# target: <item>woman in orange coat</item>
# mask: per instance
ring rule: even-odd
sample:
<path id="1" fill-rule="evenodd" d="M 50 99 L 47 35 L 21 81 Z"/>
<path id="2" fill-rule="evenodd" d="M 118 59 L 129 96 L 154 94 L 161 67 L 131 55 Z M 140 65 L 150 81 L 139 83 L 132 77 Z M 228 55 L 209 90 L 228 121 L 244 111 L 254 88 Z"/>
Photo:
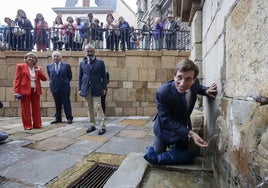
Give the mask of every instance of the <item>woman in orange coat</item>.
<path id="1" fill-rule="evenodd" d="M 42 127 L 41 119 L 40 96 L 42 93 L 41 84 L 40 80 L 45 81 L 47 80 L 47 78 L 43 71 L 42 67 L 36 65 L 37 61 L 37 57 L 34 53 L 30 52 L 24 56 L 24 63 L 16 65 L 16 71 L 14 83 L 14 94 L 17 99 L 20 100 L 21 108 L 21 114 L 22 118 L 23 126 L 25 130 L 29 130 L 33 128 L 37 128 L 37 129 Z"/>

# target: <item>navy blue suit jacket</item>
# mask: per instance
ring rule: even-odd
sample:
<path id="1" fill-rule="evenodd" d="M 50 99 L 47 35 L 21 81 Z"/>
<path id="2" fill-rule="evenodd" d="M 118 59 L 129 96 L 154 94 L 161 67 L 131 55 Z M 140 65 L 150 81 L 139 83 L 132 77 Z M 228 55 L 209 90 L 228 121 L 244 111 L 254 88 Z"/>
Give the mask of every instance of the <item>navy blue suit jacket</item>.
<path id="1" fill-rule="evenodd" d="M 190 130 L 190 126 L 189 124 L 190 120 L 190 116 L 194 107 L 197 98 L 197 94 L 206 95 L 205 91 L 209 88 L 200 85 L 198 78 L 195 82 L 191 88 L 191 96 L 190 105 L 188 110 L 185 102 L 182 97 L 184 96 L 178 92 L 175 86 L 174 80 L 168 82 L 164 84 L 157 90 L 156 95 L 156 104 L 158 112 L 155 118 L 154 123 L 154 134 L 162 141 L 167 144 L 174 144 L 180 140 L 184 140 L 188 139 L 188 135 Z"/>
<path id="2" fill-rule="evenodd" d="M 61 92 L 65 92 L 70 93 L 71 88 L 70 86 L 70 82 L 72 79 L 72 73 L 70 64 L 64 63 L 66 62 L 61 62 L 60 67 L 58 74 L 56 73 L 55 68 L 55 63 L 53 62 L 46 66 L 47 70 L 47 72 L 50 79 L 50 90 L 52 93 Z"/>
<path id="3" fill-rule="evenodd" d="M 91 95 L 94 96 L 102 96 L 102 90 L 107 90 L 107 83 L 106 70 L 105 65 L 103 60 L 96 58 L 95 57 L 92 61 L 92 65 L 91 66 L 88 62 L 88 58 L 86 57 L 80 62 L 79 69 L 79 83 L 78 88 L 81 93 L 80 95 L 85 98 L 88 94 L 89 87 L 91 87 Z"/>

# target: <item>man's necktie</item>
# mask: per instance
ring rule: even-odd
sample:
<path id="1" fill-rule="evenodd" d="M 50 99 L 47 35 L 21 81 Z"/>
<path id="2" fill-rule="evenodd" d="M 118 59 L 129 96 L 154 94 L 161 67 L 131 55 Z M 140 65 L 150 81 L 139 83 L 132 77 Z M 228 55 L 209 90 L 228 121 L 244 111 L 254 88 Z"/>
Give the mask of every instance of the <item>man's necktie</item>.
<path id="1" fill-rule="evenodd" d="M 187 92 L 183 93 L 182 94 L 182 98 L 184 103 L 187 108 L 188 109 L 187 105 L 188 107 L 186 96 Z"/>
<path id="2" fill-rule="evenodd" d="M 187 90 L 184 94 L 185 100 L 186 100 L 187 110 L 190 108 L 191 96 L 191 90 Z"/>
<path id="3" fill-rule="evenodd" d="M 56 64 L 55 68 L 57 75 L 59 71 L 59 66 L 60 65 Z"/>

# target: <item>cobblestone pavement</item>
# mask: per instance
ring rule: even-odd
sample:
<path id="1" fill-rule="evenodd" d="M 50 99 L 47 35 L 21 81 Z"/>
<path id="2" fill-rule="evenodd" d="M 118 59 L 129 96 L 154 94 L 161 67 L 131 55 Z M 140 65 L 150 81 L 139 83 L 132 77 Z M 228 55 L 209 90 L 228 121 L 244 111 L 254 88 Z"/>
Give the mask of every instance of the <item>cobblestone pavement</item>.
<path id="1" fill-rule="evenodd" d="M 67 121 L 61 123 L 50 125 L 53 118 L 49 117 L 42 118 L 43 125 L 43 129 L 24 130 L 21 121 L 21 117 L 1 117 L 0 122 L 0 130 L 4 130 L 9 134 L 9 138 L 5 141 L 0 143 L 0 187 L 7 188 L 42 187 L 66 187 L 79 177 L 95 163 L 102 163 L 119 166 L 128 154 L 133 153 L 144 153 L 145 147 L 152 144 L 153 133 L 152 132 L 152 117 L 134 117 L 110 117 L 106 118 L 107 132 L 103 135 L 99 136 L 97 131 L 87 134 L 86 131 L 88 127 L 88 118 L 84 117 L 78 118 L 74 118 L 73 124 L 67 124 Z"/>

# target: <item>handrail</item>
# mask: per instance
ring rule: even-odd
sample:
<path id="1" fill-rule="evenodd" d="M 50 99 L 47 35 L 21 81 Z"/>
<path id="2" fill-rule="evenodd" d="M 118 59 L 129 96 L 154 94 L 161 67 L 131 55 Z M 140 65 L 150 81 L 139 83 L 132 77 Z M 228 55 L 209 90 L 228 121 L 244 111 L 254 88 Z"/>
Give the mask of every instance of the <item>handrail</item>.
<path id="1" fill-rule="evenodd" d="M 81 30 L 70 28 L 60 28 L 51 27 L 48 29 L 35 30 L 37 29 L 22 29 L 18 27 L 2 27 L 0 30 L 0 47 L 2 51 L 6 50 L 27 51 L 36 50 L 37 43 L 44 43 L 46 50 L 57 50 L 80 51 L 84 49 L 85 44 L 91 43 L 97 49 L 105 49 L 113 51 L 138 50 L 190 50 L 190 31 L 181 29 L 177 30 L 171 30 L 163 29 L 160 34 L 155 30 L 150 29 L 149 31 L 144 32 L 140 29 L 125 30 L 113 29 L 92 28 L 88 29 L 81 29 Z"/>

